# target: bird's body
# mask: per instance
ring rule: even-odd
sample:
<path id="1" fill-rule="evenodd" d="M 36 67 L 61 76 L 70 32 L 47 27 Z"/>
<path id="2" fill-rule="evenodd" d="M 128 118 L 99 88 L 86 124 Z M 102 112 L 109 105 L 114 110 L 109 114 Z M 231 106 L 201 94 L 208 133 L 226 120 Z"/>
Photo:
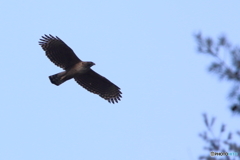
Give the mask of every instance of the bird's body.
<path id="1" fill-rule="evenodd" d="M 47 57 L 55 64 L 60 67 L 64 69 L 65 71 L 49 76 L 50 81 L 57 86 L 61 84 L 70 79 L 74 78 L 76 82 L 82 86 L 89 91 L 97 94 L 111 103 L 118 102 L 120 99 L 122 94 L 119 87 L 114 84 L 104 77 L 93 71 L 91 68 L 95 64 L 92 62 L 85 62 L 80 60 L 75 54 L 72 49 L 65 44 L 61 39 L 57 37 L 53 37 L 52 35 L 46 35 L 41 38 L 39 43 L 43 49 L 46 53 Z"/>
<path id="2" fill-rule="evenodd" d="M 58 86 L 59 85 L 70 79 L 71 79 L 78 75 L 84 74 L 89 71 L 91 66 L 96 65 L 92 62 L 79 62 L 76 64 L 71 68 L 67 69 L 67 70 L 51 76 L 49 76 L 50 81 L 54 84 Z"/>

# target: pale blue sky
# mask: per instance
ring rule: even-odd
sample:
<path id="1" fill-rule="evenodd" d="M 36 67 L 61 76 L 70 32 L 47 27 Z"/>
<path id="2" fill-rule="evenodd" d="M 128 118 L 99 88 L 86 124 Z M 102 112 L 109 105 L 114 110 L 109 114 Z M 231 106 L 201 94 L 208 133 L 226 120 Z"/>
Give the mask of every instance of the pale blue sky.
<path id="1" fill-rule="evenodd" d="M 62 1 L 52 0 L 32 1 L 28 0 L 20 1 L 9 0 L 0 2 L 1 37 L 0 58 L 1 77 L 0 128 L 0 160 L 7 160 L 133 160 L 180 159 L 189 160 L 196 159 L 202 153 L 203 141 L 198 137 L 198 133 L 205 129 L 201 114 L 205 112 L 218 117 L 218 125 L 222 122 L 227 123 L 230 130 L 235 130 L 239 128 L 239 118 L 232 117 L 228 109 L 227 94 L 230 88 L 230 84 L 219 81 L 216 76 L 207 73 L 207 65 L 211 62 L 211 58 L 196 53 L 196 44 L 192 34 L 202 31 L 205 35 L 215 37 L 223 33 L 233 42 L 240 45 L 239 37 L 240 19 L 239 8 L 240 2 L 236 0 L 230 1 L 221 1 L 217 0 L 207 1 L 186 1 L 134 0 L 99 1 L 95 0 L 83 1 L 76 0 Z M 59 37 L 69 45 L 82 60 L 91 61 L 97 64 L 92 68 L 119 86 L 123 93 L 123 99 L 117 104 L 110 104 L 98 96 L 88 92 L 72 80 L 58 87 L 50 83 L 48 76 L 61 71 L 61 69 L 52 64 L 38 44 L 39 38 L 45 34 L 51 34 Z"/>

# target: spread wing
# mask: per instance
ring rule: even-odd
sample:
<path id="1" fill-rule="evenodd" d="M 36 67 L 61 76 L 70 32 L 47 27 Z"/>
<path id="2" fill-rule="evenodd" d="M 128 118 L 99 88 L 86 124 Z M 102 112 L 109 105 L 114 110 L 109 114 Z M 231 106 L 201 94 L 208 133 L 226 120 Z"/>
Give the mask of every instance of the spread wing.
<path id="1" fill-rule="evenodd" d="M 40 38 L 39 44 L 46 53 L 47 57 L 56 65 L 66 70 L 70 68 L 80 61 L 81 61 L 75 54 L 71 48 L 69 47 L 59 38 L 57 36 L 55 37 L 51 35 L 45 35 L 41 37 L 43 38 L 41 40 Z"/>
<path id="2" fill-rule="evenodd" d="M 120 101 L 121 95 L 122 94 L 119 87 L 114 84 L 104 77 L 100 75 L 94 71 L 90 69 L 87 73 L 75 76 L 74 78 L 79 85 L 80 85 L 89 91 L 93 93 L 97 94 L 101 97 L 107 100 L 109 101 L 107 102 L 114 103 Z"/>

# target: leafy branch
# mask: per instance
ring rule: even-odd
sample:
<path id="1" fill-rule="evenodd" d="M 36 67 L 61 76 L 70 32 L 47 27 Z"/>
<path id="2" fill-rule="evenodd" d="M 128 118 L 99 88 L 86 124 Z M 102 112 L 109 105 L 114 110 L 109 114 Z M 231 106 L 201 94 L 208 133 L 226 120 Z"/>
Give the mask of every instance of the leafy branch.
<path id="1" fill-rule="evenodd" d="M 208 117 L 207 118 L 207 114 L 203 114 L 204 123 L 207 129 L 198 135 L 207 143 L 207 148 L 205 145 L 204 149 L 208 151 L 208 153 L 207 155 L 203 155 L 199 157 L 199 160 L 238 160 L 240 157 L 240 146 L 235 143 L 232 138 L 233 138 L 233 134 L 232 132 L 228 132 L 226 135 L 226 128 L 225 124 L 222 124 L 219 130 L 219 132 L 217 136 L 215 134 L 213 130 L 213 126 L 216 119 L 215 117 L 212 117 L 210 121 Z M 238 153 L 238 155 L 236 156 L 210 156 L 210 152 L 212 151 L 221 153 L 222 152 L 226 152 L 230 153 L 230 152 L 234 153 Z M 240 132 L 238 131 L 236 133 L 237 137 L 240 138 Z M 223 139 L 224 135 L 226 137 Z"/>
<path id="2" fill-rule="evenodd" d="M 214 61 L 212 62 L 208 68 L 209 72 L 212 72 L 218 75 L 220 79 L 224 79 L 233 82 L 233 86 L 231 92 L 230 90 L 229 96 L 233 101 L 233 102 L 230 106 L 231 110 L 235 113 L 239 113 L 240 115 L 240 47 L 236 46 L 234 46 L 229 42 L 225 36 L 220 36 L 217 40 L 213 40 L 213 39 L 208 37 L 206 38 L 202 37 L 202 33 L 195 34 L 195 38 L 197 42 L 197 51 L 200 53 L 207 54 L 213 57 Z"/>

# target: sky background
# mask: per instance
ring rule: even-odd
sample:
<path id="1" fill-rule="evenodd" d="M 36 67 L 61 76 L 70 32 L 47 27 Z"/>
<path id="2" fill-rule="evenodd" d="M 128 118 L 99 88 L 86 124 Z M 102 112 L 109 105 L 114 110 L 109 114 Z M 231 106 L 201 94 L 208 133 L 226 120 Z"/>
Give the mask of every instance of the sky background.
<path id="1" fill-rule="evenodd" d="M 201 31 L 204 35 L 216 38 L 224 34 L 235 44 L 240 45 L 240 26 L 239 1 L 235 0 L 231 1 L 212 0 L 194 1 L 185 0 L 179 1 L 145 0 L 117 0 L 113 1 L 105 0 L 100 1 L 94 0 L 83 1 L 75 0 L 64 1 L 58 0 L 49 0 L 33 1 L 27 0 L 19 1 L 9 0 L 0 2 L 0 35 L 1 39 L 0 56 L 1 79 L 0 124 L 0 160 L 135 160 L 177 159 L 192 160 L 206 152 L 202 149 L 205 143 L 199 138 L 198 134 L 205 129 L 202 116 L 205 112 L 212 116 L 217 116 L 216 129 L 217 134 L 222 122 L 227 123 L 227 130 L 234 131 L 239 129 L 239 117 L 232 115 L 227 107 L 229 103 L 227 96 L 232 84 L 217 80 L 217 76 L 207 73 L 207 67 L 212 59 L 206 55 L 196 54 L 196 43 L 193 35 Z M 48 76 L 62 71 L 62 69 L 54 65 L 45 55 L 38 42 L 43 34 L 51 34 L 59 37 L 73 49 L 80 59 L 96 63 L 93 69 L 120 87 L 123 94 L 122 100 L 117 104 L 111 104 L 98 96 L 88 92 L 71 79 L 58 87 L 50 83 Z"/>

